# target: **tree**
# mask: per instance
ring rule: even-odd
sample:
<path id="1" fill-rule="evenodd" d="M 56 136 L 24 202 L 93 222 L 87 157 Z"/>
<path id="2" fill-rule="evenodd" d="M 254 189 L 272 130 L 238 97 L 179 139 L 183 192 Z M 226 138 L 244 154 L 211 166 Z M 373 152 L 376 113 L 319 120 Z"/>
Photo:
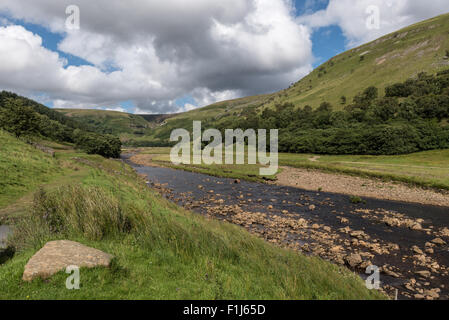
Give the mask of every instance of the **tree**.
<path id="1" fill-rule="evenodd" d="M 25 107 L 21 101 L 12 98 L 8 98 L 4 101 L 4 105 L 0 109 L 0 127 L 7 131 L 12 133 L 17 137 L 34 134 L 38 133 L 38 118 L 36 114 L 33 109 L 29 107 Z"/>

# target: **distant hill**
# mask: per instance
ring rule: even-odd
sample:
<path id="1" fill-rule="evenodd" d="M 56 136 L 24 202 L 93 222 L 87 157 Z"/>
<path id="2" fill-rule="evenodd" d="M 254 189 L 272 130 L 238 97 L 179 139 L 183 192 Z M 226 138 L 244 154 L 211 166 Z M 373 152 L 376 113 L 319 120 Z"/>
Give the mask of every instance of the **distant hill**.
<path id="1" fill-rule="evenodd" d="M 77 109 L 54 109 L 68 117 L 74 119 L 79 122 L 92 127 L 95 127 L 97 131 L 108 134 L 119 135 L 125 133 L 130 134 L 141 135 L 145 134 L 146 130 L 151 125 L 142 116 L 119 112 L 112 111 Z"/>

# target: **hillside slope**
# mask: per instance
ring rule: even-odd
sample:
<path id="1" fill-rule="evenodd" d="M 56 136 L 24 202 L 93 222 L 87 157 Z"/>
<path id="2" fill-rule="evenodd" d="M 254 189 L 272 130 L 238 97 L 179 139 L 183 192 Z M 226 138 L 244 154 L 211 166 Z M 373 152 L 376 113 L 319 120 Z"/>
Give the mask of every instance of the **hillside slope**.
<path id="1" fill-rule="evenodd" d="M 113 111 L 112 111 L 77 109 L 54 109 L 68 117 L 76 120 L 80 122 L 96 128 L 100 132 L 110 134 L 119 135 L 125 133 L 139 135 L 143 135 L 150 125 L 142 116 Z"/>

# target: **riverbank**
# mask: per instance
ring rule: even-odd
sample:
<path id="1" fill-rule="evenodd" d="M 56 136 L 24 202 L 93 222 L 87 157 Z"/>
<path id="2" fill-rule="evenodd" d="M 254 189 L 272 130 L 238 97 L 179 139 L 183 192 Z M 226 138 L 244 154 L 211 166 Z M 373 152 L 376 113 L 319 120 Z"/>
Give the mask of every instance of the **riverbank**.
<path id="1" fill-rule="evenodd" d="M 275 184 L 295 187 L 308 190 L 345 194 L 357 197 L 367 197 L 379 199 L 440 206 L 449 208 L 449 191 L 445 190 L 426 189 L 398 182 L 390 182 L 379 179 L 362 177 L 333 173 L 318 171 L 320 170 L 295 168 L 283 166 L 278 174 Z"/>

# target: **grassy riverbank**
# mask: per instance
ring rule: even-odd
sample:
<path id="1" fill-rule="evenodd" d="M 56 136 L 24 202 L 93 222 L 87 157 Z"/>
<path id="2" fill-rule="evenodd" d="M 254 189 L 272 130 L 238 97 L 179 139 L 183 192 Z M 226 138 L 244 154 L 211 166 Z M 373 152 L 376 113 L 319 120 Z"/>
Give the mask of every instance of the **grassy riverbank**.
<path id="1" fill-rule="evenodd" d="M 378 292 L 367 290 L 360 278 L 345 268 L 336 266 L 317 258 L 310 258 L 271 245 L 230 224 L 206 219 L 198 215 L 188 212 L 165 200 L 146 186 L 131 168 L 116 161 L 66 150 L 58 153 L 51 162 L 56 166 L 64 165 L 64 175 L 71 183 L 42 179 L 43 188 L 34 197 L 33 204 L 19 220 L 15 226 L 15 235 L 10 241 L 18 250 L 14 258 L 0 267 L 0 299 L 363 299 L 384 298 Z M 115 258 L 112 267 L 108 269 L 81 269 L 81 289 L 72 291 L 65 288 L 66 273 L 62 272 L 46 281 L 38 280 L 25 284 L 21 279 L 24 266 L 30 257 L 49 240 L 66 239 L 77 241 L 112 254 Z M 26 145 L 11 137 L 8 141 L 21 149 L 27 149 Z M 16 193 L 14 199 L 30 192 L 31 188 Z M 52 212 L 46 219 L 39 218 L 39 212 Z M 4 200 L 3 207 L 13 204 L 13 200 Z M 1 163 L 5 163 L 6 155 L 0 152 Z M 45 158 L 36 160 L 41 165 L 49 160 Z"/>

